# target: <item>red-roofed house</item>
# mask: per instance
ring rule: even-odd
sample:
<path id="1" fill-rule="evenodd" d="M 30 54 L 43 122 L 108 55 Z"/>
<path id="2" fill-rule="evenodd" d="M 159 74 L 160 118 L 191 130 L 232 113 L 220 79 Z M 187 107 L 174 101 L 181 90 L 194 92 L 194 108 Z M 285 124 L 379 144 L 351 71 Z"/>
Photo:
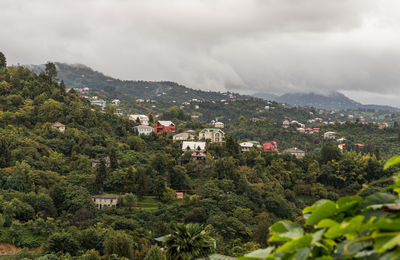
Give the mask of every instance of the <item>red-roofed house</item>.
<path id="1" fill-rule="evenodd" d="M 270 151 L 274 151 L 278 152 L 277 143 L 274 141 L 270 142 L 265 142 L 263 146 L 264 150 L 265 151 L 269 150 Z"/>
<path id="2" fill-rule="evenodd" d="M 305 131 L 306 133 L 311 134 L 313 133 L 313 129 L 311 128 L 306 128 Z"/>
<path id="3" fill-rule="evenodd" d="M 175 126 L 173 122 L 171 121 L 156 121 L 154 129 L 155 133 L 174 133 L 175 131 Z"/>
<path id="4" fill-rule="evenodd" d="M 342 153 L 344 151 L 346 144 L 342 143 L 343 144 L 338 144 L 338 147 L 341 151 Z"/>
<path id="5" fill-rule="evenodd" d="M 65 130 L 65 125 L 59 122 L 56 122 L 56 123 L 52 125 L 52 127 L 57 129 L 61 132 L 63 133 Z"/>
<path id="6" fill-rule="evenodd" d="M 357 146 L 359 148 L 363 148 L 364 146 L 364 144 L 358 143 L 356 143 L 355 146 Z"/>

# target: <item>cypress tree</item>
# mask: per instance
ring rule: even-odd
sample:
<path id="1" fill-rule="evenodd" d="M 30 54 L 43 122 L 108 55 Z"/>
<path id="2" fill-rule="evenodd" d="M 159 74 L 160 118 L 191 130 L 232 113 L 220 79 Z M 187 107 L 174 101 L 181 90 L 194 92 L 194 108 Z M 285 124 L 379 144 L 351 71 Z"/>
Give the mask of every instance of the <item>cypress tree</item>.
<path id="1" fill-rule="evenodd" d="M 97 168 L 96 177 L 95 182 L 97 191 L 100 193 L 104 192 L 103 191 L 103 186 L 105 179 L 106 181 L 107 173 L 106 164 L 104 158 L 100 159 L 100 162 Z"/>
<path id="2" fill-rule="evenodd" d="M 0 53 L 0 69 L 5 67 L 7 66 L 6 59 L 5 55 L 1 52 Z"/>

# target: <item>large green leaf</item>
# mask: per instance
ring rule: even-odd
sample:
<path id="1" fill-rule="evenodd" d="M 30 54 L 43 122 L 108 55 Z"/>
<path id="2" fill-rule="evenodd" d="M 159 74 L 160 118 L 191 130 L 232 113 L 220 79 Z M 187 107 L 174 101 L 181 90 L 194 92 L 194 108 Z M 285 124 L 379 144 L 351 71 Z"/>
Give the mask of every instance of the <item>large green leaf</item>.
<path id="1" fill-rule="evenodd" d="M 390 239 L 389 239 L 378 248 L 377 249 L 378 253 L 381 254 L 387 251 L 392 249 L 396 246 L 400 245 L 400 234 L 399 234 L 395 236 L 391 236 Z"/>
<path id="2" fill-rule="evenodd" d="M 336 204 L 331 201 L 327 200 L 322 203 L 323 204 L 315 205 L 315 204 L 312 206 L 305 209 L 304 212 L 312 212 L 308 217 L 306 221 L 307 226 L 308 225 L 313 225 L 317 223 L 322 219 L 330 217 L 335 214 L 336 210 Z"/>
<path id="3" fill-rule="evenodd" d="M 310 234 L 306 234 L 308 235 L 305 235 L 287 242 L 283 245 L 277 249 L 277 252 L 286 252 L 296 250 L 302 248 L 310 247 L 311 245 L 312 240 L 313 236 Z"/>
<path id="4" fill-rule="evenodd" d="M 259 249 L 249 253 L 244 256 L 248 257 L 252 257 L 255 258 L 264 259 L 269 255 L 270 255 L 273 250 L 273 247 L 269 247 L 265 249 Z"/>
<path id="5" fill-rule="evenodd" d="M 395 231 L 399 232 L 400 230 L 400 219 L 392 219 L 386 218 L 382 218 L 378 220 L 370 227 L 377 228 L 382 231 L 386 231 L 391 232 Z"/>
<path id="6" fill-rule="evenodd" d="M 394 195 L 388 193 L 382 192 L 379 192 L 375 193 L 366 197 L 364 203 L 363 202 L 363 207 L 366 207 L 372 205 L 377 205 L 393 203 L 396 198 Z"/>
<path id="7" fill-rule="evenodd" d="M 400 156 L 395 156 L 391 158 L 385 163 L 384 168 L 385 170 L 388 169 L 388 168 L 400 163 Z"/>
<path id="8" fill-rule="evenodd" d="M 339 225 L 339 223 L 331 219 L 325 219 L 321 220 L 317 225 L 317 228 L 329 228 L 334 226 Z"/>
<path id="9" fill-rule="evenodd" d="M 363 200 L 361 197 L 357 196 L 348 196 L 340 198 L 336 203 L 337 205 L 338 212 L 343 212 L 349 214 L 353 214 L 355 210 L 356 211 L 357 211 L 360 204 L 361 205 L 363 201 Z"/>
<path id="10" fill-rule="evenodd" d="M 311 251 L 310 248 L 300 248 L 302 249 L 298 249 L 295 256 L 295 260 L 306 260 L 310 254 Z"/>
<path id="11" fill-rule="evenodd" d="M 303 229 L 299 224 L 295 224 L 289 221 L 280 221 L 274 224 L 269 228 L 272 235 L 272 237 L 268 240 L 271 242 L 282 242 L 297 238 L 303 235 L 304 234 L 304 230 Z"/>

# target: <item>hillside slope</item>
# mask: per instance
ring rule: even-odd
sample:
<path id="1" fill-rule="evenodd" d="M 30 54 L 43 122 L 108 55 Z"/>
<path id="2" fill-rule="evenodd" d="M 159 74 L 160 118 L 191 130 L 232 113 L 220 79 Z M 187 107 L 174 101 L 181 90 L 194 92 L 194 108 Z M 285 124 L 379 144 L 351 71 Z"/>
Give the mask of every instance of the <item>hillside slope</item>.
<path id="1" fill-rule="evenodd" d="M 273 100 L 280 103 L 285 103 L 292 106 L 309 107 L 313 107 L 323 109 L 353 110 L 362 109 L 384 110 L 395 111 L 400 111 L 400 109 L 395 107 L 379 105 L 367 104 L 362 104 L 351 99 L 341 93 L 335 92 L 326 95 L 310 92 L 312 93 L 287 93 L 280 96 L 276 96 L 263 93 L 258 93 L 252 94 L 257 97 L 266 99 Z"/>
<path id="2" fill-rule="evenodd" d="M 124 99 L 124 97 L 133 96 L 144 99 L 151 99 L 161 101 L 171 101 L 184 102 L 192 99 L 207 100 L 243 99 L 248 97 L 240 95 L 239 94 L 197 90 L 180 85 L 174 82 L 166 81 L 157 82 L 147 81 L 128 81 L 116 79 L 105 75 L 84 65 L 78 64 L 55 63 L 58 73 L 58 78 L 64 81 L 69 88 L 81 88 L 88 87 L 93 91 L 103 91 L 109 96 L 121 99 Z M 44 65 L 26 65 L 26 67 L 38 74 L 39 73 L 44 70 Z"/>

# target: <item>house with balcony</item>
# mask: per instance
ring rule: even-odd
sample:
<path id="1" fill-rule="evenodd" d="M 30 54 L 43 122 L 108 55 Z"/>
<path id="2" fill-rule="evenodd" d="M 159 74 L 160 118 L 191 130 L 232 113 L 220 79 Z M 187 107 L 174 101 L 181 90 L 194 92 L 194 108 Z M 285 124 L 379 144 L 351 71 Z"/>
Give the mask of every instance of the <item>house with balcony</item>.
<path id="1" fill-rule="evenodd" d="M 225 133 L 220 129 L 216 128 L 206 128 L 199 132 L 199 140 L 203 140 L 205 141 L 210 140 L 212 144 L 213 143 L 219 143 L 224 142 Z"/>

